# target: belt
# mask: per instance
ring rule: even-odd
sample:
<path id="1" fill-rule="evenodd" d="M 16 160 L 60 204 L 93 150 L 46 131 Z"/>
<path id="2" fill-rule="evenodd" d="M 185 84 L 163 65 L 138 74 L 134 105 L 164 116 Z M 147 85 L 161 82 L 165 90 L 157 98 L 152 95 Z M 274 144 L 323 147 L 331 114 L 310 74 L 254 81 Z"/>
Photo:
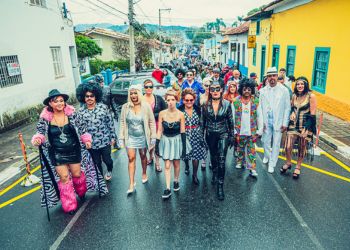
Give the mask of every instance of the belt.
<path id="1" fill-rule="evenodd" d="M 194 125 L 190 126 L 185 126 L 185 129 L 194 129 L 200 127 L 197 125 Z"/>

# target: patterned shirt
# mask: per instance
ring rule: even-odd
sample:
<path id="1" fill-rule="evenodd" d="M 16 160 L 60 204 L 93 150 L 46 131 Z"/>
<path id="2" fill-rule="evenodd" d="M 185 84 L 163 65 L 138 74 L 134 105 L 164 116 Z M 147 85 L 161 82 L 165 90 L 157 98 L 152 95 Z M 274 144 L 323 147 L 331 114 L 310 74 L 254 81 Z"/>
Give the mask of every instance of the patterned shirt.
<path id="1" fill-rule="evenodd" d="M 87 130 L 92 136 L 92 149 L 99 149 L 108 146 L 112 140 L 116 140 L 114 124 L 112 117 L 106 105 L 101 103 L 97 103 L 94 109 L 89 110 L 85 104 L 80 108 L 78 113 L 79 119 L 82 119 L 87 125 Z"/>

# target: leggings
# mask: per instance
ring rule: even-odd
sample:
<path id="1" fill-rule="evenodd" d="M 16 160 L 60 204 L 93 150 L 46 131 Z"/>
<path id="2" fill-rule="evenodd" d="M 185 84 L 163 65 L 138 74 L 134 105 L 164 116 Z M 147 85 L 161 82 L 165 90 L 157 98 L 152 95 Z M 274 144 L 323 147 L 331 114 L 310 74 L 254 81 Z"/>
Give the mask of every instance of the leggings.
<path id="1" fill-rule="evenodd" d="M 109 145 L 99 149 L 92 149 L 91 151 L 91 155 L 101 174 L 103 175 L 102 160 L 106 164 L 107 168 L 107 170 L 111 172 L 113 168 L 113 161 L 111 157 L 111 145 Z"/>
<path id="2" fill-rule="evenodd" d="M 206 137 L 206 141 L 209 148 L 213 174 L 218 176 L 219 183 L 223 183 L 224 182 L 225 172 L 225 166 L 226 156 L 228 148 L 228 134 L 226 133 L 222 134 L 213 132 L 208 132 Z"/>
<path id="3" fill-rule="evenodd" d="M 241 165 L 243 160 L 244 162 L 245 156 L 245 149 L 247 149 L 247 156 L 250 162 L 246 163 L 248 164 L 248 169 L 255 169 L 256 167 L 256 154 L 255 147 L 252 136 L 248 136 L 240 135 L 238 141 L 236 149 L 237 155 L 237 163 L 241 163 Z"/>

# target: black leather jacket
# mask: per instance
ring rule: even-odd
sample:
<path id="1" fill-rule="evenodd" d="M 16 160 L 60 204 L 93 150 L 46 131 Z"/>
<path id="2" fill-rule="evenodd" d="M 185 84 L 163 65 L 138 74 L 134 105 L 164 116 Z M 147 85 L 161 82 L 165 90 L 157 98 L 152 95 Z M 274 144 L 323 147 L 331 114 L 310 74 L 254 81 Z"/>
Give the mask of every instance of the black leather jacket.
<path id="1" fill-rule="evenodd" d="M 209 101 L 207 105 L 202 106 L 202 126 L 203 130 L 205 130 L 207 134 L 209 133 L 213 133 L 226 134 L 230 137 L 234 137 L 234 127 L 233 116 L 230 102 L 226 100 L 221 100 L 220 106 L 217 115 L 214 114 L 214 110 L 211 101 Z"/>

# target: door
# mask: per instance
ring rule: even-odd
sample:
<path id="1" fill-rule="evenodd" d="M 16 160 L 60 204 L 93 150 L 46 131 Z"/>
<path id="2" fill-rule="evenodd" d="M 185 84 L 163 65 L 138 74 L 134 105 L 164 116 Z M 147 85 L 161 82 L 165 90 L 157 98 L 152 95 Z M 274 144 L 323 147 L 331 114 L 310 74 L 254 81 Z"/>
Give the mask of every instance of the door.
<path id="1" fill-rule="evenodd" d="M 240 43 L 238 43 L 237 50 L 237 67 L 239 70 L 240 66 L 240 60 L 241 54 L 240 47 Z"/>
<path id="2" fill-rule="evenodd" d="M 272 67 L 276 67 L 277 71 L 278 69 L 279 60 L 279 56 L 280 46 L 278 45 L 273 45 L 272 63 Z"/>
<path id="3" fill-rule="evenodd" d="M 261 62 L 260 77 L 260 82 L 262 82 L 264 74 L 265 74 L 265 67 L 266 51 L 266 46 L 264 45 L 262 45 L 261 50 Z"/>
<path id="4" fill-rule="evenodd" d="M 78 86 L 81 82 L 80 78 L 79 65 L 77 57 L 76 52 L 75 46 L 69 46 L 70 57 L 71 61 L 73 77 L 74 78 L 75 86 Z"/>

